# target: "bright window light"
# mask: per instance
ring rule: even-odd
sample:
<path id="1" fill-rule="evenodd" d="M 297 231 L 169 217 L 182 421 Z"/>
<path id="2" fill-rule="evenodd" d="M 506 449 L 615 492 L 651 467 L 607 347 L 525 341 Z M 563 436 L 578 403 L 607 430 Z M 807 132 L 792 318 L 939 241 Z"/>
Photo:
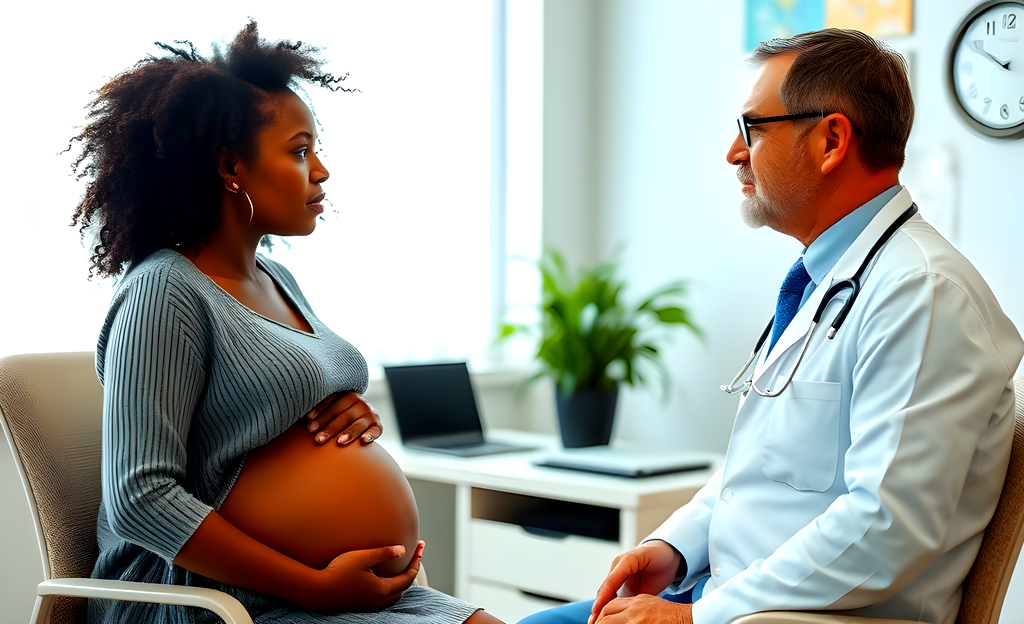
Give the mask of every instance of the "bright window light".
<path id="1" fill-rule="evenodd" d="M 160 10 L 136 2 L 106 3 L 105 7 L 66 5 L 57 20 L 43 4 L 21 3 L 8 23 L 47 24 L 44 45 L 36 28 L 5 29 L 8 49 L 26 51 L 26 57 L 5 67 L 8 84 L 22 86 L 0 102 L 8 130 L 0 167 L 5 196 L 0 206 L 0 263 L 4 266 L 0 312 L 0 353 L 92 350 L 113 290 L 108 280 L 87 281 L 87 253 L 67 223 L 85 187 L 70 175 L 71 154 L 58 155 L 85 121 L 84 107 L 95 89 L 145 55 L 160 53 L 152 42 L 190 39 L 205 56 L 211 42 L 231 37 L 253 16 L 265 38 L 301 40 L 323 46 L 330 73 L 350 75 L 344 84 L 360 92 L 338 94 L 310 86 L 307 93 L 321 124 L 322 155 L 332 177 L 325 185 L 329 206 L 314 235 L 278 244 L 270 255 L 292 271 L 319 317 L 376 363 L 475 357 L 489 350 L 505 291 L 494 297 L 493 284 L 504 281 L 505 266 L 491 258 L 492 235 L 504 240 L 507 224 L 491 218 L 492 63 L 492 3 L 479 0 L 332 1 L 311 12 L 289 4 L 185 2 Z M 539 159 L 534 181 L 519 184 L 516 193 L 534 194 L 533 238 L 539 241 Z M 518 233 L 508 250 L 530 249 Z M 539 116 L 531 130 L 539 142 Z M 539 45 L 539 22 L 530 35 Z M 539 94 L 540 72 L 532 77 Z"/>

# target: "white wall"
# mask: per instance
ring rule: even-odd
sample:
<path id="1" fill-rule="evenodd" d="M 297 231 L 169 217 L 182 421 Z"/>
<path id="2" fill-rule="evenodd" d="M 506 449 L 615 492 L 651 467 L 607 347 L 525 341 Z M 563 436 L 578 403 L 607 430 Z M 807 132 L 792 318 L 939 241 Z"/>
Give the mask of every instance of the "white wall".
<path id="1" fill-rule="evenodd" d="M 670 401 L 660 402 L 655 388 L 624 392 L 618 412 L 615 436 L 670 447 L 725 451 L 737 402 L 717 389 L 734 377 L 772 313 L 779 283 L 802 248 L 797 242 L 767 229 L 752 231 L 742 224 L 738 212 L 740 194 L 733 167 L 724 156 L 737 131 L 735 119 L 748 92 L 752 72 L 743 64 L 743 0 L 548 0 L 545 15 L 545 84 L 544 243 L 561 247 L 576 264 L 604 259 L 618 243 L 627 243 L 623 269 L 635 296 L 679 276 L 690 281 L 693 317 L 704 330 L 703 341 L 683 334 L 665 351 L 674 382 Z M 989 282 L 1009 316 L 1024 329 L 1024 288 L 1019 277 L 1024 259 L 1019 233 L 1024 230 L 1024 195 L 1019 177 L 1024 161 L 1024 141 L 989 140 L 970 133 L 955 116 L 946 95 L 943 71 L 948 40 L 974 0 L 932 0 L 915 2 L 914 33 L 888 42 L 910 56 L 916 111 L 908 164 L 901 176 L 927 217 L 972 260 Z M 1016 578 L 1010 588 L 1001 622 L 1024 622 L 1024 578 Z"/>

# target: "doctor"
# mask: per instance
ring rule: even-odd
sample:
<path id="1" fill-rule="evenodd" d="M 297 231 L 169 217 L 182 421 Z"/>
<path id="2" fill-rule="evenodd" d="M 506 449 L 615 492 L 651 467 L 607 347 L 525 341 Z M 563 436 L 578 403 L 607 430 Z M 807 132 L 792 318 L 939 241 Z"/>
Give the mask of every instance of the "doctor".
<path id="1" fill-rule="evenodd" d="M 617 558 L 593 603 L 577 603 L 526 618 L 530 624 L 571 622 L 724 624 L 744 614 L 772 610 L 831 610 L 863 615 L 953 624 L 963 585 L 997 501 L 1008 461 L 1013 428 L 1013 375 L 1024 353 L 1021 338 L 974 267 L 914 210 L 910 194 L 897 180 L 914 114 L 905 62 L 896 52 L 860 32 L 829 29 L 760 44 L 750 59 L 760 67 L 727 156 L 743 186 L 742 217 L 752 227 L 766 226 L 799 239 L 806 248 L 783 282 L 773 325 L 749 371 L 734 386 L 743 389 L 725 464 L 699 493 L 635 549 Z M 863 263 L 861 290 L 833 339 L 825 336 L 853 289 L 845 288 L 827 300 L 829 286 L 856 273 Z M 815 311 L 825 301 L 820 325 L 809 333 Z"/>

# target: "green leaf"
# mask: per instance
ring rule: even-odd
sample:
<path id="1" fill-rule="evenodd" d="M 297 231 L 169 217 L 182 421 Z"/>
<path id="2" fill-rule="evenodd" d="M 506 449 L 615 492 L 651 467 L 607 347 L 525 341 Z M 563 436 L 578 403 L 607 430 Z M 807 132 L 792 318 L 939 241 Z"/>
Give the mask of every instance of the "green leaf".
<path id="1" fill-rule="evenodd" d="M 521 324 L 503 324 L 498 338 L 502 339 L 516 333 L 529 333 L 533 330 L 532 326 Z"/>
<path id="2" fill-rule="evenodd" d="M 686 311 L 679 307 L 664 307 L 653 310 L 653 311 L 659 320 L 664 323 L 687 324 L 688 320 Z"/>

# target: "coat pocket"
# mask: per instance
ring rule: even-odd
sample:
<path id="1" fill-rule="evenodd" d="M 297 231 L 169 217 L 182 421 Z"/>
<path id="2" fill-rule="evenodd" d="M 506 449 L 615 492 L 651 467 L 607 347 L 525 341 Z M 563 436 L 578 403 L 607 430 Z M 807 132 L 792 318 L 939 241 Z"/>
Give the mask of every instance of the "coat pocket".
<path id="1" fill-rule="evenodd" d="M 839 455 L 842 384 L 838 383 L 793 380 L 790 385 L 774 402 L 764 441 L 762 471 L 767 478 L 789 485 L 798 490 L 823 492 L 829 489 L 835 481 Z"/>

